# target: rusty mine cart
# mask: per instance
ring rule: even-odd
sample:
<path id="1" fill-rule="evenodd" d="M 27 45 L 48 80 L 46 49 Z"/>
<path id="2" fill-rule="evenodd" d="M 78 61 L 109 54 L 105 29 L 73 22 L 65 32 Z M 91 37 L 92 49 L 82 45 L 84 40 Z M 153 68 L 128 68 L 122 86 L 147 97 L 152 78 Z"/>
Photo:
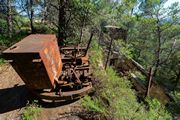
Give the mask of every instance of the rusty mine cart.
<path id="1" fill-rule="evenodd" d="M 5 58 L 12 66 L 18 74 L 22 79 L 28 88 L 36 95 L 43 100 L 54 101 L 60 101 L 71 100 L 79 98 L 89 93 L 92 89 L 92 76 L 90 70 L 88 57 L 87 52 L 88 47 L 80 47 L 76 46 L 59 48 L 57 43 L 57 39 L 55 35 L 33 34 L 28 36 L 19 42 L 15 44 L 3 52 Z"/>

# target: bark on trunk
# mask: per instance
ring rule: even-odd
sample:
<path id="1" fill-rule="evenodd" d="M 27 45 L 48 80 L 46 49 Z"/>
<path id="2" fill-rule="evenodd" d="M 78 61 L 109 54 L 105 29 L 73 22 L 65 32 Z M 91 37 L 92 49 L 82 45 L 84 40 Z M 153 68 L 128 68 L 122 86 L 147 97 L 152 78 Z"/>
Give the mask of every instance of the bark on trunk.
<path id="1" fill-rule="evenodd" d="M 159 19 L 157 19 L 157 32 L 158 44 L 157 42 L 158 45 L 156 53 L 156 57 L 155 68 L 153 74 L 154 78 L 156 75 L 160 64 L 160 60 L 161 46 L 161 30 L 159 24 Z"/>
<path id="2" fill-rule="evenodd" d="M 43 16 L 41 21 L 42 23 L 46 23 L 48 14 L 48 1 L 46 0 L 44 0 L 43 12 Z"/>
<path id="3" fill-rule="evenodd" d="M 149 97 L 150 95 L 150 91 L 152 82 L 153 74 L 152 68 L 150 68 L 148 78 L 148 87 L 147 88 L 146 97 Z"/>
<path id="4" fill-rule="evenodd" d="M 11 0 L 7 0 L 7 16 L 8 30 L 8 35 L 11 39 L 12 35 L 12 13 L 11 4 Z"/>
<path id="5" fill-rule="evenodd" d="M 64 40 L 66 39 L 65 36 L 65 0 L 60 0 L 59 5 L 59 14 L 58 18 L 59 16 L 58 21 L 58 43 L 60 46 L 63 45 Z"/>
<path id="6" fill-rule="evenodd" d="M 107 68 L 110 56 L 111 52 L 112 45 L 113 39 L 112 37 L 111 39 L 109 49 L 107 56 L 107 59 L 105 65 L 105 70 Z"/>
<path id="7" fill-rule="evenodd" d="M 34 27 L 33 21 L 34 17 L 33 2 L 33 0 L 30 0 L 30 21 L 31 33 L 33 34 L 35 32 Z"/>
<path id="8" fill-rule="evenodd" d="M 83 29 L 85 22 L 85 17 L 84 15 L 81 27 L 80 36 L 79 45 L 82 41 L 83 31 Z"/>

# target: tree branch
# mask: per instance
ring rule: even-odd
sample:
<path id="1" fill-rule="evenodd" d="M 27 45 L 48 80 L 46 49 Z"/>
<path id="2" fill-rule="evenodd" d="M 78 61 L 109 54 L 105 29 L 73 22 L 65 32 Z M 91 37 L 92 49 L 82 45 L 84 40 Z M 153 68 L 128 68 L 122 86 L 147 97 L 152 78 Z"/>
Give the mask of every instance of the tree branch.
<path id="1" fill-rule="evenodd" d="M 59 10 L 59 7 L 51 3 L 48 4 L 53 7 L 57 10 Z"/>
<path id="2" fill-rule="evenodd" d="M 175 39 L 168 54 L 166 59 L 159 63 L 161 64 L 161 65 L 167 62 L 170 57 L 172 53 L 176 43 L 176 39 Z"/>

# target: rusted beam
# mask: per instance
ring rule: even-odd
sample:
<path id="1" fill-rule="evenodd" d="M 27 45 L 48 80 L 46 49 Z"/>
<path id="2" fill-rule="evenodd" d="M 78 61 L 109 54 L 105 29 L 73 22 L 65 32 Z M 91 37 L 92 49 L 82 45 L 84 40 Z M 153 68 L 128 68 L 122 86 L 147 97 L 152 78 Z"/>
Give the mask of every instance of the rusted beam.
<path id="1" fill-rule="evenodd" d="M 86 56 L 88 50 L 90 46 L 93 36 L 93 32 L 92 32 L 87 46 L 84 56 Z"/>
<path id="2" fill-rule="evenodd" d="M 42 99 L 51 100 L 62 100 L 60 101 L 72 100 L 80 98 L 89 93 L 92 91 L 92 87 L 91 85 L 86 87 L 85 87 L 79 90 L 77 90 L 66 92 L 61 92 L 61 95 L 59 95 L 54 92 L 50 92 L 46 91 L 42 92 L 41 93 L 32 91 L 35 95 Z"/>

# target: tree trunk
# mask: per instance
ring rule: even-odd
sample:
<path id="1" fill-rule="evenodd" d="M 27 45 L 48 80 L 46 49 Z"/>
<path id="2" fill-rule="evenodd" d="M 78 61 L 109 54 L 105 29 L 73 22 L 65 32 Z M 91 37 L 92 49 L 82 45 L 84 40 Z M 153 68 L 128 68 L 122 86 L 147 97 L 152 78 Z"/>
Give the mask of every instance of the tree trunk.
<path id="1" fill-rule="evenodd" d="M 85 22 L 85 17 L 84 15 L 82 22 L 80 34 L 80 36 L 79 45 L 82 41 L 83 29 Z"/>
<path id="2" fill-rule="evenodd" d="M 160 64 L 160 60 L 161 46 L 161 30 L 159 24 L 159 19 L 157 19 L 157 32 L 158 44 L 157 42 L 158 45 L 156 53 L 156 59 L 155 68 L 153 74 L 155 78 L 156 75 Z"/>
<path id="3" fill-rule="evenodd" d="M 113 39 L 112 37 L 111 39 L 109 49 L 107 56 L 107 57 L 105 65 L 105 70 L 107 68 L 110 56 L 111 52 L 112 45 Z"/>
<path id="4" fill-rule="evenodd" d="M 12 35 L 12 15 L 11 11 L 12 13 L 11 4 L 11 0 L 7 0 L 7 16 L 8 30 L 8 35 L 11 39 Z"/>
<path id="5" fill-rule="evenodd" d="M 65 0 L 60 0 L 59 5 L 59 14 L 58 18 L 59 16 L 58 21 L 58 42 L 59 46 L 63 45 L 64 43 L 65 38 L 66 40 L 65 35 Z"/>
<path id="6" fill-rule="evenodd" d="M 41 21 L 42 23 L 46 23 L 48 14 L 48 1 L 46 0 L 44 0 L 43 11 L 43 16 Z"/>
<path id="7" fill-rule="evenodd" d="M 148 78 L 148 85 L 146 95 L 146 97 L 149 97 L 150 95 L 150 90 L 153 76 L 153 73 L 152 68 L 150 68 Z"/>
<path id="8" fill-rule="evenodd" d="M 30 22 L 31 32 L 32 34 L 35 33 L 33 21 L 34 15 L 33 4 L 33 0 L 30 0 Z"/>

